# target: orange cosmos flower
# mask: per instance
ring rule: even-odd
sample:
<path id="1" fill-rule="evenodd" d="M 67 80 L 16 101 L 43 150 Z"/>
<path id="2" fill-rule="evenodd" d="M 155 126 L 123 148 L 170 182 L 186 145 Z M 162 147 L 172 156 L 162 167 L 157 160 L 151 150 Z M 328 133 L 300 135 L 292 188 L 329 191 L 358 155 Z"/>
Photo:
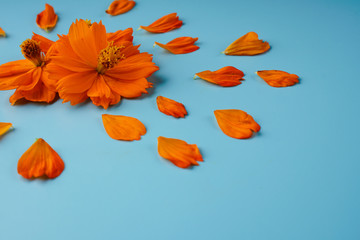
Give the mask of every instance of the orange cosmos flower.
<path id="1" fill-rule="evenodd" d="M 78 20 L 71 25 L 68 36 L 60 36 L 56 46 L 58 54 L 52 58 L 49 68 L 50 77 L 57 82 L 57 88 L 59 95 L 65 102 L 70 101 L 72 105 L 83 102 L 89 97 L 95 105 L 104 107 L 106 110 L 109 105 L 113 105 L 119 102 L 121 97 L 130 98 L 134 98 L 139 96 L 143 93 L 147 93 L 146 89 L 152 86 L 146 79 L 159 69 L 152 61 L 152 55 L 145 53 L 140 53 L 137 46 L 133 46 L 131 34 L 132 30 L 119 31 L 107 35 L 105 27 L 101 22 L 89 24 L 89 22 L 82 20 Z"/>
<path id="2" fill-rule="evenodd" d="M 54 28 L 57 22 L 58 18 L 58 17 L 55 13 L 54 9 L 51 5 L 47 4 L 45 4 L 45 10 L 41 12 L 41 13 L 37 15 L 36 22 L 38 26 L 48 32 Z"/>
<path id="3" fill-rule="evenodd" d="M 227 110 L 215 110 L 214 113 L 219 126 L 224 133 L 229 136 L 233 138 L 242 139 L 250 138 L 254 132 L 260 131 L 260 127 L 249 114 L 241 110 L 231 109 Z"/>
<path id="4" fill-rule="evenodd" d="M 180 103 L 168 98 L 160 96 L 159 95 L 156 99 L 158 108 L 162 113 L 172 116 L 176 118 L 184 118 L 187 113 L 187 112 L 184 105 L 181 103 Z"/>
<path id="5" fill-rule="evenodd" d="M 299 82 L 299 78 L 298 76 L 294 74 L 290 74 L 284 71 L 276 70 L 263 70 L 261 71 L 256 71 L 257 75 L 261 77 L 267 84 L 273 87 L 285 87 L 294 85 Z"/>
<path id="6" fill-rule="evenodd" d="M 114 16 L 125 13 L 131 10 L 135 5 L 136 4 L 135 1 L 129 0 L 116 0 L 112 2 L 109 7 L 105 12 L 113 16 Z"/>
<path id="7" fill-rule="evenodd" d="M 241 80 L 243 80 L 244 74 L 241 70 L 236 69 L 236 68 L 231 66 L 227 66 L 220 69 L 216 71 L 212 71 L 208 70 L 201 72 L 195 74 L 194 78 L 197 76 L 204 80 L 225 87 L 230 87 L 235 86 L 241 84 Z"/>
<path id="8" fill-rule="evenodd" d="M 175 165 L 181 168 L 186 168 L 192 165 L 199 165 L 197 161 L 203 161 L 202 156 L 196 144 L 188 144 L 184 141 L 178 139 L 168 138 L 160 136 L 158 139 L 158 151 L 160 156 L 170 161 Z"/>
<path id="9" fill-rule="evenodd" d="M 131 117 L 116 115 L 103 114 L 102 117 L 104 127 L 108 135 L 112 138 L 118 140 L 123 140 L 127 141 L 140 140 L 142 135 L 146 134 L 146 129 L 143 123 L 138 120 L 138 119 Z"/>
<path id="10" fill-rule="evenodd" d="M 157 45 L 165 49 L 174 54 L 184 54 L 193 52 L 199 49 L 199 47 L 193 44 L 198 40 L 198 38 L 186 37 L 180 37 L 171 41 L 166 44 L 162 44 L 157 42 L 155 42 L 154 46 Z"/>
<path id="11" fill-rule="evenodd" d="M 16 89 L 15 93 L 10 98 L 11 104 L 15 104 L 18 100 L 23 98 L 29 101 L 40 102 L 46 102 L 48 103 L 54 100 L 56 93 L 52 82 L 48 77 L 48 75 L 45 70 L 49 61 L 49 57 L 55 52 L 52 41 L 34 33 L 32 39 L 27 39 L 20 45 L 23 54 L 26 59 L 7 63 L 0 66 L 0 90 L 7 90 Z"/>
<path id="12" fill-rule="evenodd" d="M 6 34 L 4 30 L 0 27 L 0 37 L 6 37 Z"/>
<path id="13" fill-rule="evenodd" d="M 168 32 L 174 29 L 180 28 L 181 27 L 183 22 L 179 20 L 179 18 L 176 13 L 172 13 L 162 17 L 154 22 L 148 26 L 140 26 L 139 30 L 140 29 L 143 29 L 149 32 L 156 33 L 163 33 Z"/>
<path id="14" fill-rule="evenodd" d="M 12 125 L 13 124 L 9 123 L 0 122 L 0 136 L 1 136 L 7 132 L 12 126 Z"/>
<path id="15" fill-rule="evenodd" d="M 61 174 L 64 169 L 64 162 L 51 146 L 40 137 L 21 157 L 18 162 L 17 170 L 19 174 L 28 179 L 33 178 L 45 176 L 49 178 L 56 178 Z"/>
<path id="16" fill-rule="evenodd" d="M 235 41 L 227 47 L 223 53 L 227 55 L 246 55 L 248 56 L 261 54 L 269 50 L 270 46 L 268 42 L 264 42 L 263 40 L 259 40 L 258 35 L 257 33 L 253 32 L 249 32 Z"/>

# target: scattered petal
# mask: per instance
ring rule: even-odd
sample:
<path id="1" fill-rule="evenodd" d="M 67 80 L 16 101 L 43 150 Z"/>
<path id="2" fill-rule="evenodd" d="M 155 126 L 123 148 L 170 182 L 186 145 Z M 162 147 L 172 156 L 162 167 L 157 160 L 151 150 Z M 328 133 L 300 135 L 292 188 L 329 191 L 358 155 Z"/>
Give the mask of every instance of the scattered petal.
<path id="1" fill-rule="evenodd" d="M 202 156 L 196 144 L 189 144 L 182 140 L 164 137 L 160 136 L 158 139 L 158 151 L 160 156 L 170 161 L 175 165 L 181 168 L 186 168 L 192 165 L 199 165 L 197 161 L 203 161 Z"/>
<path id="2" fill-rule="evenodd" d="M 41 12 L 41 13 L 37 15 L 36 22 L 38 26 L 48 32 L 49 31 L 51 31 L 56 25 L 58 18 L 57 14 L 55 14 L 54 8 L 50 5 L 49 4 L 45 4 L 45 10 Z"/>
<path id="3" fill-rule="evenodd" d="M 242 139 L 250 138 L 254 132 L 260 131 L 260 127 L 255 121 L 252 116 L 241 110 L 230 109 L 228 110 L 215 110 L 214 113 L 219 126 L 224 133 L 229 136 L 233 138 Z"/>
<path id="4" fill-rule="evenodd" d="M 104 114 L 103 113 L 102 118 L 104 127 L 108 135 L 112 138 L 116 140 L 123 140 L 127 141 L 140 140 L 142 135 L 146 134 L 146 129 L 143 123 L 141 122 L 137 119 L 132 117 L 116 115 Z"/>
<path id="5" fill-rule="evenodd" d="M 140 28 L 145 30 L 149 32 L 156 33 L 164 33 L 181 27 L 183 22 L 179 20 L 179 18 L 177 15 L 177 13 L 172 13 L 162 17 L 154 22 L 148 26 L 140 26 Z"/>
<path id="6" fill-rule="evenodd" d="M 204 80 L 225 87 L 230 87 L 235 86 L 241 84 L 241 80 L 243 80 L 244 74 L 241 70 L 236 69 L 236 68 L 231 66 L 227 66 L 220 69 L 216 71 L 212 71 L 208 70 L 201 72 L 195 74 L 195 78 L 197 76 Z"/>
<path id="7" fill-rule="evenodd" d="M 119 15 L 127 12 L 131 10 L 135 5 L 136 4 L 135 1 L 129 0 L 116 0 L 112 2 L 109 7 L 105 12 L 113 16 Z"/>
<path id="8" fill-rule="evenodd" d="M 0 27 L 0 37 L 6 37 L 6 34 L 4 30 Z"/>
<path id="9" fill-rule="evenodd" d="M 17 170 L 19 174 L 28 179 L 33 178 L 41 177 L 45 176 L 49 178 L 55 178 L 59 176 L 63 172 L 64 168 L 64 162 L 51 146 L 40 137 L 21 157 L 18 162 Z"/>
<path id="10" fill-rule="evenodd" d="M 167 115 L 172 116 L 176 118 L 184 118 L 187 113 L 187 112 L 184 105 L 181 103 L 180 103 L 168 98 L 160 96 L 158 96 L 156 100 L 159 111 Z"/>
<path id="11" fill-rule="evenodd" d="M 7 132 L 12 126 L 12 125 L 13 124 L 9 123 L 0 122 L 0 136 L 1 136 Z"/>
<path id="12" fill-rule="evenodd" d="M 286 87 L 294 85 L 299 82 L 299 78 L 298 76 L 294 74 L 290 74 L 284 71 L 276 70 L 261 70 L 263 71 L 258 71 L 256 72 L 258 76 L 262 78 L 267 84 L 273 87 Z"/>
<path id="13" fill-rule="evenodd" d="M 261 54 L 269 50 L 270 46 L 268 42 L 264 42 L 263 40 L 259 40 L 258 35 L 257 33 L 253 32 L 249 32 L 235 41 L 226 48 L 224 52 L 227 55 L 238 55 L 249 56 Z"/>
<path id="14" fill-rule="evenodd" d="M 199 47 L 193 44 L 198 40 L 198 38 L 186 37 L 180 37 L 171 41 L 166 44 L 162 44 L 157 42 L 155 42 L 154 46 L 157 45 L 165 49 L 174 54 L 184 54 L 193 52 L 199 49 Z"/>

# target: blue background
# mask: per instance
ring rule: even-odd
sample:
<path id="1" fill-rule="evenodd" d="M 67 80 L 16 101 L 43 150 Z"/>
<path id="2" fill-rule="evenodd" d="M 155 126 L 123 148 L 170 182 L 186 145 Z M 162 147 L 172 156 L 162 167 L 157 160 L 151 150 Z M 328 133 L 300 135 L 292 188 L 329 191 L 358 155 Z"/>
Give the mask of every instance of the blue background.
<path id="1" fill-rule="evenodd" d="M 156 84 L 150 94 L 134 100 L 123 100 L 120 104 L 105 110 L 88 103 L 76 106 L 58 101 L 50 105 L 31 103 L 13 106 L 7 101 L 14 91 L 0 91 L 0 121 L 13 123 L 15 129 L 0 139 L 0 239 L 54 239 L 125 239 L 129 240 L 238 239 L 298 240 L 325 239 L 360 239 L 360 203 L 359 105 L 360 1 L 354 0 L 288 0 L 168 1 L 164 0 L 138 1 L 134 9 L 125 14 L 113 17 L 104 13 L 111 1 L 50 1 L 60 18 L 56 28 L 49 34 L 36 27 L 35 16 L 44 9 L 44 1 L 20 1 L 1 1 L 0 25 L 8 34 L 8 38 L 0 40 L 0 64 L 23 58 L 18 46 L 35 32 L 56 41 L 58 34 L 66 34 L 71 23 L 77 18 L 102 20 L 109 32 L 148 24 L 168 13 L 177 12 L 184 23 L 183 28 L 163 34 L 150 34 L 142 30 L 134 33 L 134 42 L 141 45 L 141 50 L 154 54 L 154 60 L 161 69 L 149 79 Z M 38 137 L 44 138 L 62 157 L 66 166 L 64 172 L 55 180 L 25 180 L 16 171 L 18 159 Z M 160 157 L 157 152 L 157 136 L 177 138 L 199 145 L 205 161 L 192 169 L 180 169 Z M 231 139 L 220 131 L 213 114 L 214 109 L 242 109 L 252 115 L 262 128 L 258 135 L 248 140 Z M 126 142 L 112 140 L 103 129 L 101 117 L 103 113 L 125 115 L 139 118 L 146 126 L 148 131 L 140 141 Z M 268 53 L 257 56 L 227 56 L 220 54 L 231 42 L 250 31 L 255 31 L 273 47 Z M 223 88 L 192 77 L 196 72 L 218 69 L 225 66 L 234 66 L 244 71 L 246 80 L 237 87 Z M 255 75 L 255 70 L 277 69 L 299 74 L 302 83 L 289 88 L 272 88 Z M 158 47 L 152 48 L 154 41 L 165 43 L 179 36 L 199 37 L 200 50 L 187 55 L 173 55 Z M 155 99 L 159 94 L 184 103 L 189 113 L 185 119 L 176 119 L 158 112 Z"/>

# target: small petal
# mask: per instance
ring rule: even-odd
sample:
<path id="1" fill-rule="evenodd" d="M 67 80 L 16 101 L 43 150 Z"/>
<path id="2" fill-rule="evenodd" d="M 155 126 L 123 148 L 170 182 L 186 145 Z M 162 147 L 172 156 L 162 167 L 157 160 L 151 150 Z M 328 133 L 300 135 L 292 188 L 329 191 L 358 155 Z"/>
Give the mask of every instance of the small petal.
<path id="1" fill-rule="evenodd" d="M 0 136 L 1 136 L 7 132 L 12 127 L 12 123 L 8 123 L 0 122 Z"/>
<path id="2" fill-rule="evenodd" d="M 154 22 L 148 26 L 140 26 L 140 28 L 145 30 L 149 32 L 156 33 L 163 33 L 168 32 L 175 29 L 180 28 L 182 25 L 182 21 L 179 20 L 179 18 L 176 13 L 172 13 L 162 17 Z"/>
<path id="3" fill-rule="evenodd" d="M 299 82 L 299 78 L 298 76 L 294 74 L 290 74 L 284 71 L 276 70 L 261 70 L 263 71 L 258 71 L 256 72 L 258 76 L 262 78 L 267 84 L 273 87 L 286 87 L 294 85 Z"/>
<path id="4" fill-rule="evenodd" d="M 249 56 L 261 54 L 269 50 L 270 46 L 268 42 L 264 42 L 263 40 L 259 40 L 257 33 L 253 32 L 250 32 L 235 41 L 226 48 L 224 52 L 227 55 L 238 55 Z"/>
<path id="5" fill-rule="evenodd" d="M 105 12 L 113 16 L 114 16 L 125 13 L 131 10 L 135 5 L 136 4 L 135 1 L 129 0 L 116 0 L 112 2 L 109 7 Z"/>
<path id="6" fill-rule="evenodd" d="M 6 37 L 6 34 L 4 30 L 0 27 L 0 37 Z"/>
<path id="7" fill-rule="evenodd" d="M 49 178 L 56 178 L 61 174 L 64 169 L 64 162 L 51 146 L 40 137 L 21 157 L 18 162 L 17 170 L 19 174 L 28 179 L 32 178 L 41 177 L 45 176 Z"/>
<path id="8" fill-rule="evenodd" d="M 167 115 L 174 116 L 172 117 L 179 118 L 184 118 L 187 113 L 187 112 L 184 105 L 181 103 L 180 103 L 168 98 L 160 96 L 158 96 L 156 100 L 159 111 Z"/>
<path id="9" fill-rule="evenodd" d="M 41 12 L 41 13 L 37 15 L 36 22 L 38 26 L 46 31 L 49 31 L 53 29 L 56 25 L 58 18 L 58 17 L 55 13 L 54 9 L 51 5 L 47 4 L 45 4 L 45 10 Z"/>
<path id="10" fill-rule="evenodd" d="M 199 165 L 197 161 L 203 161 L 202 156 L 196 144 L 189 144 L 182 140 L 164 137 L 160 136 L 158 139 L 158 151 L 160 156 L 170 161 L 175 165 L 181 168 L 186 168 L 192 165 Z"/>
<path id="11" fill-rule="evenodd" d="M 234 109 L 230 109 L 228 110 L 215 110 L 214 113 L 217 121 L 222 131 L 227 135 L 233 138 L 242 139 L 250 138 L 254 132 L 260 131 L 260 127 L 250 115 L 243 111 Z"/>
<path id="12" fill-rule="evenodd" d="M 165 49 L 174 54 L 184 54 L 193 52 L 199 49 L 199 47 L 193 44 L 199 39 L 198 38 L 186 37 L 180 37 L 171 41 L 166 44 L 162 44 L 157 42 L 156 41 L 154 45 L 157 45 Z"/>
<path id="13" fill-rule="evenodd" d="M 127 141 L 140 140 L 142 135 L 146 134 L 146 129 L 143 123 L 141 122 L 137 119 L 132 117 L 116 115 L 104 114 L 103 113 L 102 118 L 104 127 L 108 135 L 112 138 L 118 140 L 123 140 Z"/>
<path id="14" fill-rule="evenodd" d="M 231 66 L 227 66 L 220 69 L 216 71 L 212 71 L 208 70 L 194 74 L 204 80 L 225 87 L 230 87 L 235 86 L 241 84 L 241 80 L 243 80 L 244 74 L 241 70 L 236 69 L 236 68 Z"/>

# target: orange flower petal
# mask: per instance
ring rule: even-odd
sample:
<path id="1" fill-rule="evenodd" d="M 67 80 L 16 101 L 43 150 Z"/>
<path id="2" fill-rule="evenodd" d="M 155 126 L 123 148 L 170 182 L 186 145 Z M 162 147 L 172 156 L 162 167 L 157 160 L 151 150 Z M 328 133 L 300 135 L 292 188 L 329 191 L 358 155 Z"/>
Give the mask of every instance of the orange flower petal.
<path id="1" fill-rule="evenodd" d="M 131 10 L 135 5 L 135 1 L 129 0 L 116 0 L 112 2 L 109 7 L 105 12 L 113 16 L 114 16 L 125 13 Z"/>
<path id="2" fill-rule="evenodd" d="M 264 42 L 263 40 L 259 40 L 257 33 L 253 32 L 249 32 L 235 41 L 226 48 L 224 52 L 227 55 L 238 55 L 249 56 L 261 54 L 269 50 L 270 46 L 268 42 Z"/>
<path id="3" fill-rule="evenodd" d="M 6 37 L 6 34 L 4 30 L 0 27 L 0 37 Z"/>
<path id="4" fill-rule="evenodd" d="M 250 138 L 254 132 L 260 131 L 260 127 L 250 115 L 243 111 L 234 109 L 230 109 L 228 110 L 215 110 L 214 113 L 217 121 L 222 131 L 227 135 L 233 138 L 242 139 Z"/>
<path id="5" fill-rule="evenodd" d="M 17 170 L 19 174 L 28 179 L 35 177 L 39 177 L 46 176 L 49 178 L 56 178 L 61 174 L 64 169 L 64 162 L 51 146 L 40 137 L 21 157 L 18 162 Z"/>
<path id="6" fill-rule="evenodd" d="M 155 42 L 154 46 L 157 45 L 165 49 L 174 54 L 184 54 L 193 52 L 199 49 L 199 47 L 193 44 L 198 40 L 198 38 L 186 37 L 180 37 L 171 41 L 166 44 L 162 44 L 157 42 Z"/>
<path id="7" fill-rule="evenodd" d="M 123 140 L 127 141 L 140 140 L 142 135 L 146 134 L 146 129 L 143 123 L 141 122 L 137 119 L 132 117 L 116 115 L 104 114 L 103 113 L 102 118 L 104 127 L 108 135 L 112 138 L 118 140 Z"/>
<path id="8" fill-rule="evenodd" d="M 178 15 L 177 17 L 177 13 L 172 13 L 162 17 L 154 22 L 148 26 L 140 26 L 140 28 L 145 30 L 149 32 L 156 33 L 163 33 L 168 32 L 174 29 L 180 28 L 182 25 L 182 21 L 180 21 Z"/>
<path id="9" fill-rule="evenodd" d="M 53 29 L 56 25 L 58 18 L 58 17 L 55 13 L 54 9 L 51 5 L 47 4 L 45 4 L 45 10 L 41 12 L 41 13 L 37 15 L 36 22 L 38 26 L 46 31 L 49 31 Z"/>
<path id="10" fill-rule="evenodd" d="M 192 165 L 199 165 L 197 161 L 203 161 L 202 156 L 196 144 L 189 144 L 182 140 L 164 137 L 160 136 L 158 139 L 158 151 L 160 156 L 170 161 L 175 165 L 181 168 L 186 168 Z"/>
<path id="11" fill-rule="evenodd" d="M 258 71 L 256 72 L 258 76 L 262 78 L 267 84 L 273 87 L 285 87 L 294 85 L 299 82 L 299 78 L 298 76 L 294 74 L 290 74 L 284 71 L 276 70 L 261 70 L 263 71 Z"/>
<path id="12" fill-rule="evenodd" d="M 0 136 L 1 136 L 7 132 L 12 126 L 12 125 L 13 124 L 9 123 L 0 122 Z"/>
<path id="13" fill-rule="evenodd" d="M 184 118 L 187 113 L 187 112 L 184 105 L 181 103 L 180 103 L 168 98 L 160 96 L 159 95 L 156 99 L 158 108 L 160 112 L 164 113 L 164 114 L 172 116 L 176 118 Z"/>
<path id="14" fill-rule="evenodd" d="M 54 43 L 54 41 L 48 39 L 40 35 L 33 33 L 32 40 L 34 40 L 38 42 L 39 42 L 41 50 L 46 54 L 49 50 L 50 48 Z"/>
<path id="15" fill-rule="evenodd" d="M 236 68 L 231 66 L 227 66 L 213 72 L 213 71 L 208 70 L 201 72 L 195 74 L 195 78 L 197 76 L 204 80 L 225 87 L 230 87 L 235 86 L 241 84 L 241 80 L 243 80 L 244 74 L 241 70 L 236 69 Z"/>

